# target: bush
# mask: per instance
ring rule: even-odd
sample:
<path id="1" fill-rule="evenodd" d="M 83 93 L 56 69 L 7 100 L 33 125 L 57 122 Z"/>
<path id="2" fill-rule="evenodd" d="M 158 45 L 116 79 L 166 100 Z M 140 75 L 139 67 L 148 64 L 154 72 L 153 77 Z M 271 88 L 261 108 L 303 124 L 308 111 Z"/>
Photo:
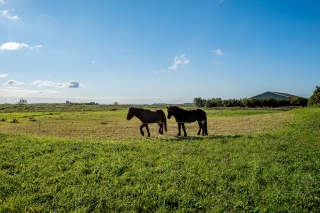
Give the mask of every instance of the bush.
<path id="1" fill-rule="evenodd" d="M 316 87 L 315 91 L 314 91 L 312 96 L 310 97 L 308 102 L 308 106 L 319 105 L 320 105 L 320 87 L 316 86 Z"/>

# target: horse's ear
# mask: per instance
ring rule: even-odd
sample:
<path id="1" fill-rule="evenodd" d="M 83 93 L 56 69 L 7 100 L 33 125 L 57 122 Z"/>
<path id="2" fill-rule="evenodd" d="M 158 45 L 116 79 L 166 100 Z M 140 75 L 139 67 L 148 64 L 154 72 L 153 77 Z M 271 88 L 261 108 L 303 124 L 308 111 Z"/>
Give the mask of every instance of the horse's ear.
<path id="1" fill-rule="evenodd" d="M 170 109 L 168 108 L 170 107 L 166 106 L 167 109 Z"/>

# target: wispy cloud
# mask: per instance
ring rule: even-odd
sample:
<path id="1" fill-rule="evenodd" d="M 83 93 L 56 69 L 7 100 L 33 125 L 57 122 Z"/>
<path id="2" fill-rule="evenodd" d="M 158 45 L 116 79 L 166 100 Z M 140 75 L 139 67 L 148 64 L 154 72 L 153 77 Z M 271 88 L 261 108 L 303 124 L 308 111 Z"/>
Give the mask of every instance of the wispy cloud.
<path id="1" fill-rule="evenodd" d="M 73 80 L 66 83 L 56 83 L 48 81 L 37 80 L 31 83 L 31 84 L 36 86 L 39 87 L 47 87 L 64 88 L 77 88 L 81 87 L 80 83 L 76 81 Z"/>
<path id="2" fill-rule="evenodd" d="M 226 54 L 224 53 L 219 49 L 217 49 L 212 52 L 214 52 L 218 55 L 221 56 Z"/>
<path id="3" fill-rule="evenodd" d="M 0 74 L 0 78 L 4 78 L 8 76 L 7 74 Z"/>
<path id="4" fill-rule="evenodd" d="M 187 64 L 191 61 L 189 59 L 185 58 L 185 54 L 180 55 L 182 56 L 177 56 L 174 58 L 174 62 L 172 66 L 168 68 L 171 69 L 176 70 L 180 64 L 181 65 Z"/>
<path id="5" fill-rule="evenodd" d="M 33 49 L 37 49 L 42 47 L 41 45 L 31 46 L 28 45 L 23 43 L 12 42 L 9 42 L 5 43 L 0 46 L 0 50 L 17 50 L 23 48 L 27 48 L 33 50 Z"/>
<path id="6" fill-rule="evenodd" d="M 0 4 L 5 4 L 5 1 L 4 0 L 0 0 Z"/>
<path id="7" fill-rule="evenodd" d="M 14 80 L 10 80 L 3 84 L 4 85 L 16 85 L 14 84 L 22 85 L 25 83 Z"/>
<path id="8" fill-rule="evenodd" d="M 158 74 L 168 71 L 166 70 L 163 70 L 159 71 L 153 71 L 154 74 Z"/>
<path id="9" fill-rule="evenodd" d="M 10 10 L 6 10 L 0 11 L 1 13 L 0 12 L 1 15 L 0 16 L 5 18 L 15 20 L 19 20 L 20 18 L 16 15 L 11 15 L 10 12 L 13 11 L 11 12 L 15 11 L 12 9 Z"/>
<path id="10" fill-rule="evenodd" d="M 177 68 L 181 65 L 185 65 L 189 64 L 190 60 L 185 57 L 185 54 L 180 55 L 182 56 L 178 56 L 174 57 L 174 61 L 172 65 L 166 69 L 164 69 L 160 71 L 153 71 L 154 74 L 158 74 L 169 71 L 170 70 L 174 70 L 179 69 Z"/>
<path id="11" fill-rule="evenodd" d="M 61 91 L 53 90 L 46 90 L 42 91 L 34 90 L 27 90 L 14 87 L 8 87 L 6 88 L 0 88 L 0 97 L 3 98 L 18 98 L 25 97 L 23 98 L 36 97 L 48 97 L 49 99 L 60 96 L 63 94 Z M 29 99 L 28 100 L 29 102 Z"/>
<path id="12" fill-rule="evenodd" d="M 221 4 L 225 1 L 223 0 L 219 0 L 219 2 L 217 3 Z"/>

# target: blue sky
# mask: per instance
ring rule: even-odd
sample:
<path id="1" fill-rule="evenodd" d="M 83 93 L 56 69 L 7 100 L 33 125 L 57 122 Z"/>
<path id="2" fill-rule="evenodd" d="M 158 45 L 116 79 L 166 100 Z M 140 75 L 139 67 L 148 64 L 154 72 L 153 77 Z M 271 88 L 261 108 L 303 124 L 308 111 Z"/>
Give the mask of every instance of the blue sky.
<path id="1" fill-rule="evenodd" d="M 103 104 L 112 104 L 116 101 L 120 104 L 184 103 L 193 101 L 194 97 L 232 99 L 247 98 L 268 91 L 283 92 L 310 98 L 316 86 L 320 86 L 320 0 L 270 0 L 266 1 L 246 0 L 180 0 L 113 0 L 109 1 L 59 0 L 0 0 L 0 103 L 16 103 L 22 97 L 30 103 L 62 103 L 66 101 L 87 102 L 93 101 Z"/>

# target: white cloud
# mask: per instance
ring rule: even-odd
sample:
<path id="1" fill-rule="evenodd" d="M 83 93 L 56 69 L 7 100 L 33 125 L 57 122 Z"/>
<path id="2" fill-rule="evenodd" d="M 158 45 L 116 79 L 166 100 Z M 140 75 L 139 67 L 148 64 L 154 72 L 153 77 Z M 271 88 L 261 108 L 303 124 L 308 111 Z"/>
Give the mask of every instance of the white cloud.
<path id="1" fill-rule="evenodd" d="M 187 64 L 191 61 L 189 59 L 185 58 L 185 54 L 180 55 L 182 56 L 177 56 L 174 58 L 174 62 L 172 66 L 168 68 L 171 69 L 175 70 L 177 69 L 179 65 Z"/>
<path id="2" fill-rule="evenodd" d="M 8 76 L 7 74 L 0 74 L 0 78 L 4 78 Z"/>
<path id="3" fill-rule="evenodd" d="M 224 53 L 219 49 L 212 51 L 214 52 L 218 55 L 221 56 L 226 54 Z"/>
<path id="4" fill-rule="evenodd" d="M 95 64 L 95 61 L 93 60 L 90 62 L 93 64 Z"/>
<path id="5" fill-rule="evenodd" d="M 16 84 L 20 85 L 25 84 L 23 82 L 19 82 L 15 80 L 10 80 L 3 84 L 4 85 L 11 85 Z"/>
<path id="6" fill-rule="evenodd" d="M 160 71 L 153 71 L 154 74 L 159 74 L 165 72 L 170 72 L 170 70 L 175 70 L 181 65 L 185 65 L 189 63 L 191 61 L 185 57 L 185 54 L 180 55 L 182 56 L 178 56 L 174 57 L 174 64 L 173 62 L 172 66 L 168 67 L 168 69 L 164 69 Z"/>
<path id="7" fill-rule="evenodd" d="M 221 4 L 225 1 L 223 0 L 219 0 L 219 2 L 217 3 Z"/>
<path id="8" fill-rule="evenodd" d="M 78 82 L 74 81 L 70 81 L 63 86 L 66 88 L 79 88 L 80 84 Z"/>
<path id="9" fill-rule="evenodd" d="M 0 50 L 17 50 L 23 48 L 27 48 L 32 50 L 35 49 L 43 47 L 40 45 L 34 46 L 30 46 L 26 44 L 22 43 L 12 42 L 8 42 L 6 43 L 5 43 L 0 46 Z"/>
<path id="10" fill-rule="evenodd" d="M 5 4 L 5 1 L 4 0 L 0 0 L 0 4 Z"/>
<path id="11" fill-rule="evenodd" d="M 15 20 L 19 20 L 20 19 L 17 15 L 13 15 L 9 14 L 11 12 L 9 11 L 14 11 L 13 8 L 12 10 L 6 10 L 0 11 L 1 13 L 0 12 L 1 15 L 0 16 L 5 18 Z"/>
<path id="12" fill-rule="evenodd" d="M 42 45 L 37 45 L 35 46 L 31 47 L 33 46 L 29 46 L 29 49 L 33 50 L 34 49 L 42 48 Z"/>
<path id="13" fill-rule="evenodd" d="M 153 71 L 154 74 L 158 74 L 168 71 L 164 69 L 165 70 L 157 71 Z"/>
<path id="14" fill-rule="evenodd" d="M 66 83 L 65 84 L 61 83 L 56 83 L 47 81 L 37 80 L 31 83 L 31 84 L 36 86 L 39 87 L 47 87 L 64 88 L 78 88 L 82 86 L 78 83 L 80 82 L 73 81 L 73 80 Z"/>
<path id="15" fill-rule="evenodd" d="M 42 47 L 42 45 L 30 46 L 26 44 L 22 43 L 12 42 L 8 42 L 1 45 L 0 50 L 17 50 L 23 48 L 27 48 L 33 50 L 33 49 L 37 49 Z"/>

